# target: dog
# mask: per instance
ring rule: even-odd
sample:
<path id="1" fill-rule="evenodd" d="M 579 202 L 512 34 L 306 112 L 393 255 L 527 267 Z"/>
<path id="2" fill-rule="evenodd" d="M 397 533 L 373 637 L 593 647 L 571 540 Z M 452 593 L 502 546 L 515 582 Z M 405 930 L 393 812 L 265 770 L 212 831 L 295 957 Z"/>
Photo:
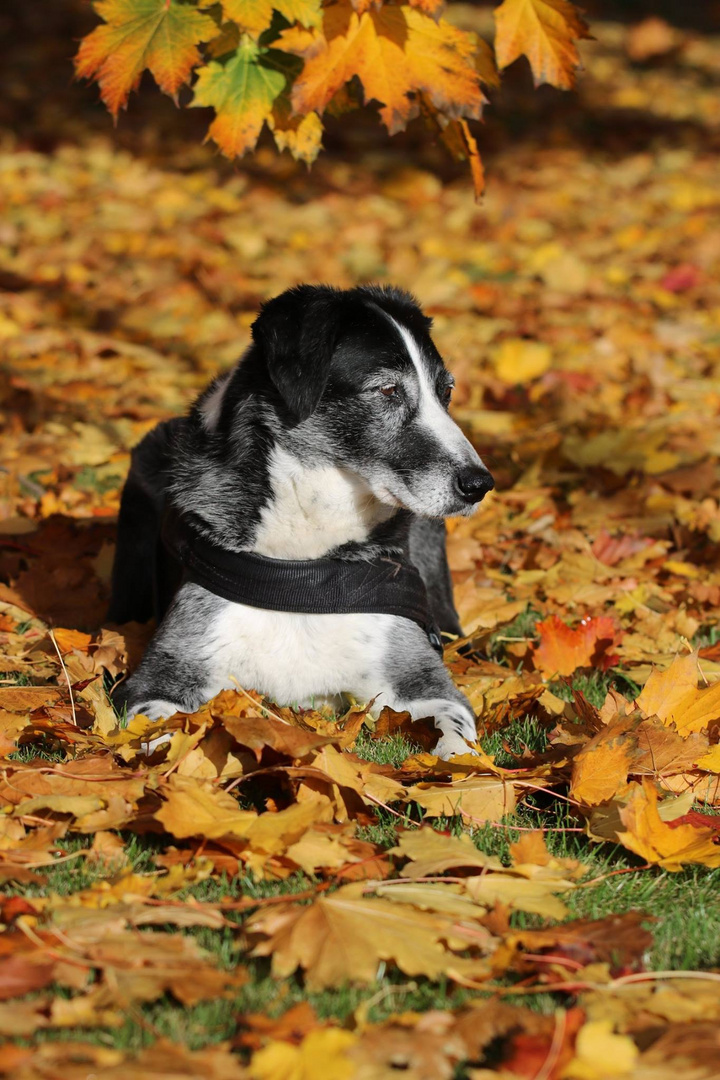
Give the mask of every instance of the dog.
<path id="1" fill-rule="evenodd" d="M 348 290 L 302 284 L 265 303 L 252 327 L 252 343 L 234 368 L 214 380 L 186 416 L 161 423 L 135 448 L 121 502 L 109 617 L 113 622 L 161 620 L 138 669 L 113 695 L 129 718 L 141 712 L 153 720 L 196 709 L 224 688 L 250 687 L 279 703 L 310 707 L 327 700 L 338 707 L 344 693 L 421 718 L 433 717 L 441 736 L 435 752 L 444 759 L 467 751 L 477 738 L 474 712 L 445 669 L 431 623 L 447 634 L 460 634 L 445 550 L 445 516 L 471 513 L 495 483 L 476 451 L 447 412 L 454 383 L 430 336 L 430 322 L 411 295 L 397 288 L 366 285 Z M 377 596 L 354 587 L 371 579 L 379 581 Z M 260 601 L 241 602 L 257 577 Z M 182 524 L 166 535 L 168 513 Z M 420 612 L 426 594 L 429 619 Z"/>

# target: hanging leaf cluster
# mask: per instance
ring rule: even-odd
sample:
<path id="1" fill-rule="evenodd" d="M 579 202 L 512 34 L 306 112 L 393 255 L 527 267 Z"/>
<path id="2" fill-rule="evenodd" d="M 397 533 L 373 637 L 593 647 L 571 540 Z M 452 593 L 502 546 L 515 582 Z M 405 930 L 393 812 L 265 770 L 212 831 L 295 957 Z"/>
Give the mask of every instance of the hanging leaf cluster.
<path id="1" fill-rule="evenodd" d="M 579 62 L 576 41 L 587 36 L 587 26 L 569 0 L 503 0 L 495 10 L 496 34 L 494 50 L 474 32 L 459 29 L 443 17 L 444 0 L 410 0 L 406 3 L 386 3 L 382 0 L 225 0 L 209 4 L 200 0 L 94 0 L 94 7 L 103 22 L 82 41 L 75 61 L 78 76 L 97 80 L 104 103 L 115 118 L 147 68 L 161 90 L 175 98 L 183 85 L 193 83 L 190 106 L 209 107 L 215 112 L 207 134 L 229 159 L 253 151 L 266 124 L 278 148 L 311 165 L 321 148 L 324 116 L 341 114 L 374 102 L 390 135 L 404 130 L 410 120 L 423 115 L 455 156 L 469 161 L 477 195 L 483 190 L 483 172 L 476 141 L 467 121 L 480 121 L 487 99 L 483 89 L 498 85 L 498 72 L 522 55 L 528 58 L 536 84 L 545 82 L 564 89 L 572 87 Z"/>

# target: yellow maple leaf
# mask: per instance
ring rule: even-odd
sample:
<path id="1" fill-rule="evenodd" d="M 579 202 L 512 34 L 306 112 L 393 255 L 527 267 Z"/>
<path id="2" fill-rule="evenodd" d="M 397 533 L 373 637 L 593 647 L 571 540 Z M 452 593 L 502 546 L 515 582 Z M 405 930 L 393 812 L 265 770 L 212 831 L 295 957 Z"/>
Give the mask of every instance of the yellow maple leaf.
<path id="1" fill-rule="evenodd" d="M 608 1080 L 615 1077 L 632 1077 L 639 1054 L 639 1050 L 629 1035 L 614 1033 L 611 1020 L 592 1020 L 581 1026 L 576 1039 L 575 1056 L 568 1069 L 567 1075 L 574 1080 Z"/>
<path id="2" fill-rule="evenodd" d="M 551 367 L 552 355 L 550 348 L 546 343 L 517 338 L 511 338 L 505 340 L 492 351 L 491 358 L 496 374 L 502 381 L 510 385 L 526 382 L 539 377 Z"/>
<path id="3" fill-rule="evenodd" d="M 173 774 L 167 778 L 162 791 L 164 799 L 162 806 L 155 813 L 156 818 L 170 834 L 178 838 L 200 835 L 209 839 L 227 836 L 245 837 L 258 816 L 254 811 L 241 810 L 233 797 L 208 782 Z"/>
<path id="4" fill-rule="evenodd" d="M 357 1034 L 336 1028 L 325 1028 L 309 1032 L 298 1047 L 286 1041 L 272 1040 L 254 1054 L 248 1066 L 248 1076 L 255 1080 L 333 1080 L 347 1080 L 356 1075 L 356 1066 L 347 1056 L 347 1051 L 357 1043 Z"/>
<path id="5" fill-rule="evenodd" d="M 322 121 L 316 113 L 312 112 L 304 116 L 296 116 L 292 115 L 289 99 L 281 95 L 275 102 L 271 114 L 266 119 L 279 151 L 287 149 L 295 160 L 303 160 L 308 166 L 314 162 L 321 148 L 323 129 Z"/>
<path id="6" fill-rule="evenodd" d="M 297 22 L 307 27 L 319 25 L 321 20 L 320 0 L 222 0 L 222 6 L 225 16 L 234 22 L 243 30 L 255 37 L 268 28 L 271 22 L 274 10 L 278 11 L 291 23 Z"/>
<path id="7" fill-rule="evenodd" d="M 495 777 L 477 776 L 446 784 L 418 784 L 407 790 L 407 797 L 424 808 L 426 817 L 450 816 L 461 814 L 474 822 L 492 820 L 499 820 L 505 815 L 513 812 L 516 805 L 516 797 L 513 785 Z"/>
<path id="8" fill-rule="evenodd" d="M 696 763 L 698 768 L 710 772 L 720 774 L 720 744 L 716 744 L 711 747 L 709 751 L 700 758 Z"/>
<path id="9" fill-rule="evenodd" d="M 484 168 L 476 140 L 473 135 L 466 120 L 461 119 L 450 121 L 443 126 L 441 122 L 441 138 L 455 158 L 459 160 L 467 160 L 470 166 L 476 200 L 480 199 L 483 193 L 485 185 L 485 179 Z M 440 119 L 440 114 L 435 115 Z"/>
<path id="10" fill-rule="evenodd" d="M 674 726 L 681 737 L 705 730 L 710 723 L 720 718 L 720 681 L 704 687 L 697 688 L 698 672 L 698 653 L 694 652 L 686 656 L 675 658 L 672 664 L 663 672 L 653 672 L 637 700 L 637 705 L 647 716 L 656 715 L 666 726 Z"/>
<path id="11" fill-rule="evenodd" d="M 520 56 L 525 54 L 530 64 L 536 86 L 545 82 L 562 89 L 570 89 L 575 83 L 575 73 L 580 61 L 575 41 L 589 36 L 587 27 L 576 8 L 567 0 L 504 0 L 494 12 L 496 27 L 495 51 L 499 68 L 505 68 Z"/>
<path id="12" fill-rule="evenodd" d="M 665 671 L 652 671 L 637 700 L 637 705 L 646 716 L 656 716 L 663 721 L 670 716 L 679 703 L 688 693 L 697 688 L 698 678 L 698 655 L 696 651 L 688 655 L 676 657 Z"/>

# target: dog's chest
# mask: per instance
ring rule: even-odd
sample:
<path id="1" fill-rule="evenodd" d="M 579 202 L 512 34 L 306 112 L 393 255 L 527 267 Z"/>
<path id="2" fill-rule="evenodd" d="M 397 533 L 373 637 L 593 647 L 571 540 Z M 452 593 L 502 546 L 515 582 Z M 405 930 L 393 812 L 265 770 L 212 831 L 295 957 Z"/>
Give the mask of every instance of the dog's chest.
<path id="1" fill-rule="evenodd" d="M 211 680 L 215 685 L 232 686 L 234 680 L 260 691 L 280 702 L 308 705 L 324 696 L 331 697 L 345 691 L 361 696 L 370 687 L 377 687 L 383 680 L 383 659 L 386 655 L 388 636 L 392 630 L 393 616 L 378 614 L 336 614 L 311 615 L 264 610 L 226 601 L 215 613 L 205 643 L 206 660 L 212 672 Z"/>
<path id="2" fill-rule="evenodd" d="M 252 546 L 254 552 L 271 558 L 294 559 L 316 559 L 347 542 L 363 542 L 375 525 L 389 517 L 394 511 L 380 503 L 358 477 L 336 467 L 307 467 L 281 448 L 275 447 L 269 468 L 272 491 L 270 502 L 263 508 Z"/>

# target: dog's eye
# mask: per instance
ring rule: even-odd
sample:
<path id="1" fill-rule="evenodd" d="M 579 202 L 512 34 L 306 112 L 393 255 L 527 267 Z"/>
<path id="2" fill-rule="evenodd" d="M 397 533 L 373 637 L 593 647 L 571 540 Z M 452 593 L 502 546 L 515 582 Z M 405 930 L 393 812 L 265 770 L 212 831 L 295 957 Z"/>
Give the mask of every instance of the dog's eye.
<path id="1" fill-rule="evenodd" d="M 381 393 L 385 396 L 389 398 L 396 398 L 398 395 L 398 386 L 395 384 L 391 384 L 386 386 L 379 388 Z"/>
<path id="2" fill-rule="evenodd" d="M 442 401 L 446 406 L 450 403 L 452 395 L 453 390 L 453 386 L 449 384 L 442 387 L 440 391 L 440 396 Z"/>

